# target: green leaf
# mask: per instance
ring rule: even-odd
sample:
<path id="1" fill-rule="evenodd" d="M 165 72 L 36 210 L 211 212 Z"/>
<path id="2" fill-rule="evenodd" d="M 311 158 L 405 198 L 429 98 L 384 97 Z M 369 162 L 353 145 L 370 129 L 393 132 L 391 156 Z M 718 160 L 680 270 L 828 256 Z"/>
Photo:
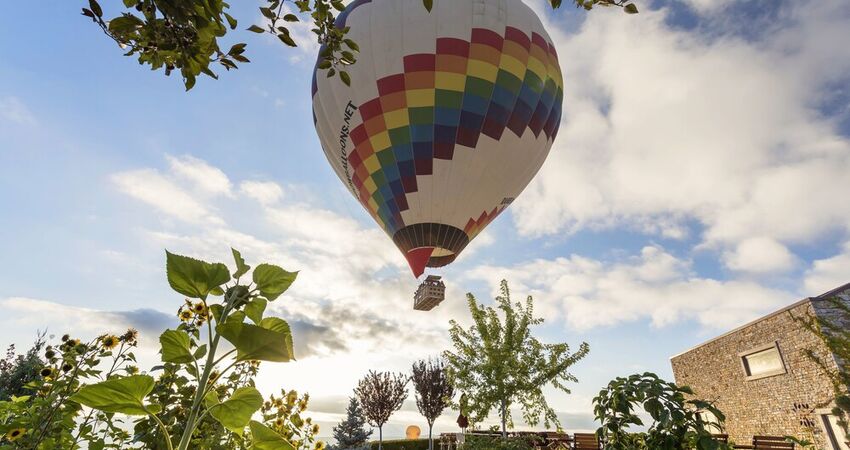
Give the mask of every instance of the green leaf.
<path id="1" fill-rule="evenodd" d="M 275 317 L 268 317 L 262 319 L 258 325 L 262 328 L 267 329 L 284 335 L 284 341 L 283 343 L 286 350 L 292 357 L 294 360 L 294 346 L 291 329 L 287 322 L 285 320 Z"/>
<path id="2" fill-rule="evenodd" d="M 275 17 L 275 13 L 269 8 L 265 7 L 261 7 L 259 8 L 263 16 L 270 19 L 274 19 Z"/>
<path id="3" fill-rule="evenodd" d="M 101 17 L 103 16 L 103 12 L 101 7 L 97 1 L 95 0 L 89 0 L 89 5 L 91 10 L 97 17 Z"/>
<path id="4" fill-rule="evenodd" d="M 250 426 L 253 442 L 251 448 L 253 450 L 295 450 L 295 447 L 290 444 L 287 440 L 270 428 L 259 422 L 255 421 L 250 421 Z"/>
<path id="5" fill-rule="evenodd" d="M 218 333 L 232 344 L 237 349 L 237 360 L 241 361 L 250 360 L 257 360 L 277 362 L 287 362 L 294 359 L 291 330 L 286 322 L 277 318 L 267 318 L 262 320 L 258 326 L 242 322 L 242 318 L 234 318 L 235 314 L 217 328 Z"/>
<path id="6" fill-rule="evenodd" d="M 260 264 L 254 269 L 253 276 L 253 280 L 262 295 L 270 301 L 273 301 L 286 291 L 295 280 L 297 276 L 297 272 L 289 272 L 277 266 L 269 264 Z"/>
<path id="7" fill-rule="evenodd" d="M 196 348 L 193 354 L 195 361 L 199 360 L 205 356 L 207 352 L 207 346 L 208 345 L 204 344 Z"/>
<path id="8" fill-rule="evenodd" d="M 252 415 L 263 405 L 263 399 L 258 390 L 252 387 L 244 387 L 235 390 L 229 399 L 210 408 L 210 415 L 216 419 L 227 429 L 239 435 L 243 434 L 244 429 L 248 424 Z"/>
<path id="9" fill-rule="evenodd" d="M 250 270 L 250 266 L 245 264 L 244 258 L 243 260 L 240 252 L 232 248 L 232 253 L 236 264 L 237 270 L 233 273 L 233 277 L 238 279 L 239 278 Z"/>
<path id="10" fill-rule="evenodd" d="M 145 415 L 158 413 L 161 409 L 159 405 L 144 405 L 143 400 L 153 389 L 155 381 L 150 375 L 135 375 L 121 378 L 113 378 L 96 384 L 84 386 L 75 394 L 71 396 L 70 400 L 91 408 L 110 413 L 118 413 L 130 415 Z"/>
<path id="11" fill-rule="evenodd" d="M 431 12 L 433 7 L 433 0 L 423 0 L 423 4 L 427 11 Z"/>
<path id="12" fill-rule="evenodd" d="M 287 34 L 283 33 L 277 35 L 279 39 L 283 42 L 288 46 L 293 47 L 297 47 L 297 45 L 293 39 Z"/>
<path id="13" fill-rule="evenodd" d="M 235 29 L 237 26 L 237 20 L 227 13 L 223 13 L 231 29 Z"/>
<path id="14" fill-rule="evenodd" d="M 161 346 L 162 361 L 181 364 L 186 363 L 190 363 L 195 360 L 190 349 L 190 337 L 185 331 L 169 330 L 162 333 L 159 339 Z"/>
<path id="15" fill-rule="evenodd" d="M 185 77 L 184 82 L 185 89 L 187 92 L 193 88 L 196 82 L 196 78 L 194 75 L 190 75 Z"/>
<path id="16" fill-rule="evenodd" d="M 348 86 L 350 86 L 351 82 L 350 75 L 345 71 L 341 71 L 340 70 L 339 75 L 342 81 Z"/>
<path id="17" fill-rule="evenodd" d="M 626 13 L 631 14 L 636 14 L 639 12 L 637 7 L 634 3 L 630 3 L 626 5 L 625 4 L 624 10 Z"/>
<path id="18" fill-rule="evenodd" d="M 109 31 L 116 34 L 123 34 L 130 33 L 143 26 L 144 24 L 140 19 L 130 14 L 127 14 L 110 20 L 108 27 Z"/>
<path id="19" fill-rule="evenodd" d="M 217 286 L 217 287 L 214 288 L 210 290 L 209 295 L 216 296 L 220 296 L 224 295 L 224 291 L 225 292 L 222 288 Z"/>
<path id="20" fill-rule="evenodd" d="M 286 14 L 283 18 L 284 21 L 291 22 L 298 22 L 299 20 L 297 16 L 293 14 Z"/>
<path id="21" fill-rule="evenodd" d="M 351 39 L 344 39 L 343 41 L 351 50 L 359 52 L 359 46 L 356 42 Z"/>
<path id="22" fill-rule="evenodd" d="M 166 268 L 168 281 L 172 289 L 190 298 L 204 298 L 215 288 L 230 280 L 230 275 L 226 266 L 220 263 L 212 264 L 192 258 L 171 253 L 166 250 L 167 260 Z"/>
<path id="23" fill-rule="evenodd" d="M 223 306 L 220 304 L 213 304 L 208 307 L 216 322 L 220 322 L 222 313 L 223 313 Z"/>
<path id="24" fill-rule="evenodd" d="M 263 33 L 266 31 L 261 27 L 256 25 L 252 25 L 246 30 L 256 33 Z"/>
<path id="25" fill-rule="evenodd" d="M 244 311 L 247 317 L 251 319 L 255 324 L 259 324 L 263 318 L 263 314 L 266 308 L 267 304 L 267 300 L 262 298 L 256 298 L 251 301 L 245 305 Z"/>

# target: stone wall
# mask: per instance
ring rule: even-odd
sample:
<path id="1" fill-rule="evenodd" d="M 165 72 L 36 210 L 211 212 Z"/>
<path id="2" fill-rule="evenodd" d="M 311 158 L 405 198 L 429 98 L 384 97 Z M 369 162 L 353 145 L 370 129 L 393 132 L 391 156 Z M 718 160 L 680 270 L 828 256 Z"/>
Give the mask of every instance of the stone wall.
<path id="1" fill-rule="evenodd" d="M 831 381 L 804 353 L 804 349 L 811 349 L 821 358 L 834 363 L 829 351 L 820 339 L 793 319 L 791 315 L 803 317 L 814 312 L 812 301 L 806 300 L 675 357 L 671 361 L 677 384 L 690 386 L 698 398 L 715 401 L 720 410 L 726 414 L 726 431 L 734 442 L 748 445 L 754 435 L 771 435 L 775 436 L 794 435 L 806 438 L 806 429 L 800 422 L 806 419 L 812 420 L 818 434 L 816 438 L 821 448 L 828 448 L 820 430 L 816 417 L 810 416 L 806 411 L 829 404 L 834 396 Z M 787 373 L 748 381 L 739 354 L 776 341 L 786 365 Z"/>

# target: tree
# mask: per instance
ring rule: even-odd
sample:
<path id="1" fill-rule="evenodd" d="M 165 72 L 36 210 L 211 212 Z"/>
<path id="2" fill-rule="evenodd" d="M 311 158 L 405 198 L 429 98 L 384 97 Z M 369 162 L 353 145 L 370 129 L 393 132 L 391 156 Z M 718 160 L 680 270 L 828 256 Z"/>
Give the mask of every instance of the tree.
<path id="1" fill-rule="evenodd" d="M 365 415 L 370 425 L 379 428 L 379 450 L 382 450 L 382 428 L 392 414 L 400 409 L 408 394 L 406 387 L 409 380 L 405 375 L 400 373 L 380 372 L 370 371 L 359 383 L 354 392 L 363 407 Z"/>
<path id="2" fill-rule="evenodd" d="M 333 435 L 337 443 L 335 448 L 342 450 L 354 448 L 358 448 L 364 445 L 372 434 L 372 430 L 367 431 L 364 427 L 366 420 L 363 414 L 363 411 L 356 397 L 351 397 L 347 409 L 347 415 L 346 419 L 333 428 Z"/>
<path id="3" fill-rule="evenodd" d="M 6 357 L 0 361 L 0 401 L 8 400 L 13 396 L 19 397 L 25 395 L 29 395 L 31 392 L 25 388 L 26 385 L 39 377 L 39 372 L 44 365 L 43 361 L 39 355 L 45 346 L 45 332 L 38 332 L 36 340 L 32 347 L 24 354 L 16 355 L 14 343 L 7 348 Z M 47 351 L 52 353 L 52 349 Z"/>
<path id="4" fill-rule="evenodd" d="M 531 326 L 543 323 L 543 319 L 533 317 L 533 298 L 529 296 L 524 307 L 519 303 L 511 303 L 510 293 L 507 282 L 503 280 L 501 284 L 501 295 L 496 298 L 497 307 L 504 317 L 500 318 L 496 309 L 479 304 L 471 293 L 467 295 L 468 306 L 474 323 L 469 329 L 463 329 L 454 319 L 450 323 L 450 335 L 455 350 L 443 352 L 456 388 L 468 394 L 468 413 L 471 423 L 480 422 L 488 416 L 493 408 L 498 408 L 503 437 L 507 437 L 507 426 L 513 426 L 510 409 L 513 404 L 519 403 L 522 409 L 525 422 L 532 426 L 538 424 L 542 415 L 547 428 L 552 424 L 561 427 L 553 409 L 549 406 L 543 394 L 543 387 L 550 384 L 566 393 L 571 393 L 565 383 L 578 380 L 566 370 L 589 353 L 588 343 L 582 343 L 578 351 L 571 353 L 567 343 L 549 344 L 543 343 L 531 335 Z"/>
<path id="5" fill-rule="evenodd" d="M 197 1 L 173 0 L 123 0 L 125 10 L 110 19 L 106 17 L 98 0 L 88 0 L 88 8 L 82 8 L 82 14 L 92 20 L 106 36 L 115 41 L 121 49 L 126 51 L 125 56 L 136 56 L 140 64 L 149 65 L 152 70 L 164 69 L 166 76 L 176 70 L 181 73 L 186 90 L 191 90 L 201 73 L 217 80 L 218 75 L 209 67 L 216 63 L 226 70 L 237 69 L 239 63 L 250 63 L 245 55 L 246 43 L 235 43 L 225 53 L 218 41 L 238 26 L 238 20 L 226 12 L 230 5 L 222 0 Z M 311 21 L 317 42 L 322 45 L 318 67 L 328 71 L 329 76 L 337 75 L 348 85 L 350 80 L 344 68 L 356 62 L 356 54 L 359 50 L 357 43 L 346 37 L 348 30 L 335 27 L 336 14 L 346 8 L 341 0 L 266 0 L 259 9 L 265 21 L 262 25 L 253 24 L 245 30 L 256 33 L 272 35 L 291 48 L 297 46 L 286 24 L 306 20 Z M 571 0 L 578 7 L 590 10 L 595 6 L 618 6 L 628 13 L 633 14 L 638 12 L 636 5 L 629 0 Z M 430 11 L 435 0 L 423 0 L 423 6 Z M 561 7 L 562 0 L 548 0 L 552 8 Z"/>
<path id="6" fill-rule="evenodd" d="M 613 380 L 593 401 L 595 417 L 601 424 L 597 431 L 597 436 L 606 443 L 604 448 L 612 450 L 724 450 L 732 448 L 727 444 L 721 444 L 713 439 L 712 431 L 723 423 L 725 416 L 710 402 L 699 400 L 686 400 L 686 395 L 693 396 L 693 392 L 687 387 L 664 381 L 651 372 Z M 631 425 L 644 426 L 643 422 L 634 410 L 636 406 L 643 408 L 653 421 L 646 433 L 633 433 L 628 430 Z M 720 423 L 716 424 L 705 421 L 700 412 L 710 412 Z"/>
<path id="7" fill-rule="evenodd" d="M 421 414 L 425 417 L 429 427 L 429 450 L 433 450 L 433 441 L 432 432 L 434 422 L 450 404 L 454 393 L 454 389 L 442 360 L 421 360 L 414 363 L 412 369 L 413 374 L 412 379 L 415 389 L 417 406 Z"/>

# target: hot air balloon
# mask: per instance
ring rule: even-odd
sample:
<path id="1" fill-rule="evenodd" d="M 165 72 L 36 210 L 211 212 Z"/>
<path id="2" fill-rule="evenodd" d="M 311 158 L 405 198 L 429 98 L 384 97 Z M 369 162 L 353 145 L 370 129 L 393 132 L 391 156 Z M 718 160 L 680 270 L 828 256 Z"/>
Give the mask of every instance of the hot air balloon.
<path id="1" fill-rule="evenodd" d="M 350 87 L 320 70 L 314 71 L 312 90 L 314 123 L 327 159 L 345 185 L 399 248 L 417 279 L 427 267 L 440 267 L 452 262 L 479 233 L 515 200 L 541 167 L 557 134 L 561 116 L 562 78 L 555 48 L 536 14 L 520 0 L 436 0 L 430 13 L 420 0 L 354 0 L 337 18 L 336 27 L 350 27 L 349 35 L 361 48 L 357 63 L 345 68 L 350 74 Z"/>

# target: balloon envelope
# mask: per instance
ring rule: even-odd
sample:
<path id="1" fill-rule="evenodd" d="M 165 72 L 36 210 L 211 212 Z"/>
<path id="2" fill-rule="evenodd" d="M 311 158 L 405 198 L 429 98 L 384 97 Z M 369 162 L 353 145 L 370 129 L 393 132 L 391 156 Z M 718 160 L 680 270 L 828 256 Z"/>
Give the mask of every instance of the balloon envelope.
<path id="1" fill-rule="evenodd" d="M 439 267 L 452 262 L 473 239 L 520 194 L 542 165 L 557 133 L 561 118 L 562 76 L 554 46 L 536 14 L 520 0 L 436 0 L 430 14 L 419 0 L 355 0 L 337 17 L 337 27 L 350 27 L 349 37 L 360 47 L 357 63 L 344 69 L 350 73 L 350 88 L 337 77 L 328 78 L 324 71 L 314 71 L 312 92 L 314 121 L 324 152 L 337 175 L 404 254 L 417 278 L 427 267 Z"/>

